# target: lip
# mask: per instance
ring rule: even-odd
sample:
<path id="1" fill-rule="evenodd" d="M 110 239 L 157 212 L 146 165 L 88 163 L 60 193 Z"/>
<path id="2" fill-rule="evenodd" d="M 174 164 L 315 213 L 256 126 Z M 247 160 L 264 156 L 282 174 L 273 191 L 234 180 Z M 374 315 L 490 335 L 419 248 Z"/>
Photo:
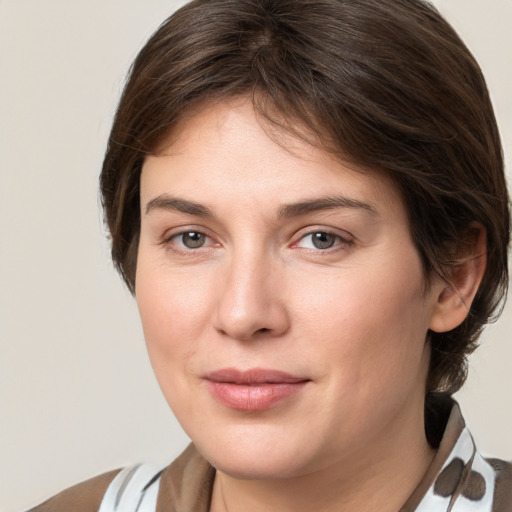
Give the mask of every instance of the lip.
<path id="1" fill-rule="evenodd" d="M 253 412 L 266 410 L 291 397 L 303 389 L 310 379 L 294 375 L 278 370 L 257 368 L 243 371 L 232 368 L 225 368 L 207 374 L 204 378 L 210 393 L 218 402 L 231 409 L 248 412 Z"/>

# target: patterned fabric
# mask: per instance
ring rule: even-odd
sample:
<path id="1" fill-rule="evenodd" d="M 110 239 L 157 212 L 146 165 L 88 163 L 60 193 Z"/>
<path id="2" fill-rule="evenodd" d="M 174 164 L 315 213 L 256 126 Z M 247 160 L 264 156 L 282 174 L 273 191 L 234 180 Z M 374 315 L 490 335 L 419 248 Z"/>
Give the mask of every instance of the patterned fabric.
<path id="1" fill-rule="evenodd" d="M 493 499 L 496 480 L 495 471 L 491 466 L 478 452 L 472 437 L 468 429 L 464 428 L 437 478 L 415 511 L 420 512 L 492 512 Z"/>
<path id="2" fill-rule="evenodd" d="M 156 471 L 152 465 L 144 464 L 140 464 L 135 466 L 123 469 L 114 479 L 108 489 L 105 495 L 98 512 L 111 512 L 115 511 L 124 512 L 155 512 L 159 487 L 159 478 L 163 470 Z"/>

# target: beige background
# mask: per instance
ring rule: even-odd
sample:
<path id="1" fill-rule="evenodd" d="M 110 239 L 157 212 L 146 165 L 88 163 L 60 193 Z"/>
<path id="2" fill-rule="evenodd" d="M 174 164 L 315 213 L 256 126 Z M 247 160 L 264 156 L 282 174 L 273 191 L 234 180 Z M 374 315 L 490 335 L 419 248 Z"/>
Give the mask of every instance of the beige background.
<path id="1" fill-rule="evenodd" d="M 60 0 L 0 0 L 0 415 L 0 512 L 22 510 L 71 484 L 108 469 L 143 460 L 153 460 L 163 464 L 178 454 L 187 441 L 162 399 L 148 362 L 134 302 L 112 269 L 98 208 L 97 179 L 113 109 L 129 64 L 146 37 L 180 2 L 157 0 Z M 512 459 L 512 343 L 512 306 L 507 307 L 501 322 L 487 330 L 483 346 L 472 360 L 470 380 L 459 398 L 468 421 L 483 451 Z M 504 141 L 508 171 L 512 162 L 512 0 L 440 0 L 436 3 L 460 32 L 483 66 L 494 101 Z"/>

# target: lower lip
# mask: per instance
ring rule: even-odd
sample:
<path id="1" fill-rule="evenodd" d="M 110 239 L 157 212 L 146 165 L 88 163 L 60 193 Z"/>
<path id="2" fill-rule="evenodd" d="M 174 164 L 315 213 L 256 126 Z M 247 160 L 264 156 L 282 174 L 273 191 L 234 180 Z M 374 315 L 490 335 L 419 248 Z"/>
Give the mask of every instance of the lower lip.
<path id="1" fill-rule="evenodd" d="M 299 392 L 306 385 L 307 381 L 303 381 L 290 383 L 268 383 L 249 385 L 220 382 L 208 381 L 208 388 L 213 397 L 222 404 L 232 409 L 249 412 L 263 411 L 274 406 Z"/>

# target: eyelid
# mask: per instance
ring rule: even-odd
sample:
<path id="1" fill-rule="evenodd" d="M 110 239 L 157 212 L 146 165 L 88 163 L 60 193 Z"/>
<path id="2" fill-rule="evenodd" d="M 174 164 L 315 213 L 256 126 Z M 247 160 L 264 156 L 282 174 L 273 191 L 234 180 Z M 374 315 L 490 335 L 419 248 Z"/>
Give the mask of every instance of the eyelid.
<path id="1" fill-rule="evenodd" d="M 356 238 L 347 231 L 323 226 L 310 226 L 302 229 L 294 235 L 291 247 L 294 248 L 326 253 L 340 248 L 340 246 L 346 247 L 352 245 Z M 298 244 L 307 237 L 317 233 L 324 233 L 338 238 L 340 242 L 331 247 L 325 249 L 313 248 L 304 248 L 298 247 Z"/>
<path id="2" fill-rule="evenodd" d="M 301 229 L 293 235 L 290 247 L 294 248 L 326 253 L 340 248 L 340 246 L 345 247 L 353 244 L 356 238 L 347 231 L 335 228 L 318 225 L 319 226 L 309 226 Z M 158 245 L 167 246 L 171 250 L 178 253 L 187 254 L 195 252 L 208 250 L 222 245 L 214 235 L 207 229 L 201 226 L 193 225 L 185 225 L 172 228 L 164 232 Z M 324 233 L 335 237 L 340 241 L 333 246 L 325 249 L 313 248 L 304 248 L 298 247 L 298 244 L 307 237 L 317 233 Z M 199 233 L 205 236 L 209 241 L 206 245 L 196 248 L 186 248 L 180 249 L 180 245 L 172 244 L 172 240 L 180 236 L 192 232 Z"/>
<path id="3" fill-rule="evenodd" d="M 160 241 L 159 244 L 179 254 L 188 254 L 202 250 L 207 250 L 221 245 L 209 231 L 203 227 L 191 225 L 186 225 L 184 226 L 174 227 L 164 232 Z M 212 242 L 214 242 L 197 248 L 180 248 L 180 245 L 173 245 L 171 240 L 188 233 L 198 233 L 203 235 Z"/>

